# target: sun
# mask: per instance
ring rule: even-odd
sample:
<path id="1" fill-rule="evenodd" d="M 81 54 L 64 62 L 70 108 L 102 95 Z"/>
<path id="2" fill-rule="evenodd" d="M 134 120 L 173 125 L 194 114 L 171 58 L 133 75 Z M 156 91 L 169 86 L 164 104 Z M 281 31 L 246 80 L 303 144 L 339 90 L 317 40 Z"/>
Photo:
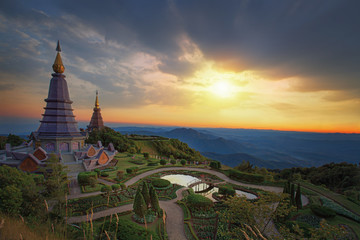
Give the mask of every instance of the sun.
<path id="1" fill-rule="evenodd" d="M 210 91 L 216 95 L 220 97 L 225 98 L 231 97 L 233 90 L 231 84 L 230 84 L 226 81 L 217 81 L 219 82 L 215 82 L 210 88 Z"/>

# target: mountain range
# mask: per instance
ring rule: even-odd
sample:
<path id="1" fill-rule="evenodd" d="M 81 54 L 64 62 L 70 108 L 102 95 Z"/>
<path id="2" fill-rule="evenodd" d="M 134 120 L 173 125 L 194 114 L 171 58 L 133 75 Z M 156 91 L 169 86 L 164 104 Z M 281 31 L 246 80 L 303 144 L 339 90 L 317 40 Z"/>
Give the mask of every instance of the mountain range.
<path id="1" fill-rule="evenodd" d="M 324 133 L 282 131 L 268 130 L 242 129 L 208 128 L 198 128 L 194 129 L 188 128 L 142 127 L 118 127 L 113 129 L 125 134 L 153 135 L 179 139 L 186 143 L 191 147 L 199 151 L 205 156 L 221 162 L 226 165 L 233 167 L 239 164 L 243 161 L 247 161 L 259 167 L 264 167 L 274 169 L 280 169 L 292 167 L 304 167 L 319 166 L 331 162 L 345 162 L 358 164 L 360 161 L 360 134 Z"/>

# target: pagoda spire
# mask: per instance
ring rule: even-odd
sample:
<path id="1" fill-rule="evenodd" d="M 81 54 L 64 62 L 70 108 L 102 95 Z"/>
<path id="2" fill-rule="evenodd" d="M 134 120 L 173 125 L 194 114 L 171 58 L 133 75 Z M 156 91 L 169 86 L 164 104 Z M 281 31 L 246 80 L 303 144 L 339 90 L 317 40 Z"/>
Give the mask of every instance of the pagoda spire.
<path id="1" fill-rule="evenodd" d="M 57 53 L 54 63 L 52 66 L 54 72 L 57 73 L 64 73 L 65 69 L 64 65 L 63 65 L 60 53 L 61 51 L 60 44 L 59 40 L 58 40 L 56 49 Z"/>
<path id="2" fill-rule="evenodd" d="M 100 129 L 104 128 L 104 125 L 103 120 L 101 114 L 101 110 L 99 106 L 98 93 L 98 91 L 96 91 L 96 93 L 95 106 L 93 110 L 93 114 L 89 126 L 88 124 L 88 129 L 91 131 L 96 128 L 96 129 Z"/>
<path id="3" fill-rule="evenodd" d="M 96 90 L 96 97 L 95 104 L 95 108 L 99 109 L 99 105 L 98 94 L 98 90 Z"/>

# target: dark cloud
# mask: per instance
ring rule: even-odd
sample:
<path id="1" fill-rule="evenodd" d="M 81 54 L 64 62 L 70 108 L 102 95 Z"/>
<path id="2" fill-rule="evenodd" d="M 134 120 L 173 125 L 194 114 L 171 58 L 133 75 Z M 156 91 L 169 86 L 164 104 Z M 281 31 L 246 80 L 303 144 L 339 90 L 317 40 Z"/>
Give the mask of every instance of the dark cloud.
<path id="1" fill-rule="evenodd" d="M 54 55 L 41 47 L 47 41 L 63 40 L 64 55 L 68 54 L 71 63 L 68 69 L 78 73 L 83 79 L 103 88 L 107 91 L 123 92 L 133 88 L 138 96 L 147 92 L 134 84 L 139 78 L 139 73 L 120 61 L 128 58 L 134 49 L 150 54 L 161 61 L 160 70 L 177 76 L 179 80 L 192 74 L 198 67 L 198 63 L 182 61 L 178 58 L 184 53 L 178 40 L 185 35 L 198 46 L 206 59 L 215 61 L 220 68 L 236 71 L 253 70 L 272 80 L 277 80 L 290 77 L 298 77 L 302 82 L 291 87 L 293 91 L 339 90 L 360 89 L 360 69 L 357 65 L 360 61 L 360 33 L 358 29 L 360 22 L 358 11 L 360 2 L 348 0 L 294 1 L 268 1 L 264 0 L 222 1 L 205 0 L 193 1 L 172 0 L 166 1 L 126 1 L 110 0 L 105 2 L 93 0 L 63 1 L 4 1 L 0 5 L 0 12 L 19 25 L 37 35 L 41 44 L 34 47 L 42 54 Z M 90 72 L 83 68 L 73 59 L 74 55 L 78 55 L 95 68 L 100 68 L 101 59 L 112 57 L 118 62 L 122 73 L 120 82 L 129 88 L 118 87 L 115 83 L 119 81 L 119 72 L 115 73 L 113 68 L 109 68 L 107 72 Z M 106 46 L 112 42 L 125 46 L 124 50 Z M 12 69 L 13 62 L 9 62 L 8 67 Z M 2 56 L 12 54 L 7 52 Z"/>

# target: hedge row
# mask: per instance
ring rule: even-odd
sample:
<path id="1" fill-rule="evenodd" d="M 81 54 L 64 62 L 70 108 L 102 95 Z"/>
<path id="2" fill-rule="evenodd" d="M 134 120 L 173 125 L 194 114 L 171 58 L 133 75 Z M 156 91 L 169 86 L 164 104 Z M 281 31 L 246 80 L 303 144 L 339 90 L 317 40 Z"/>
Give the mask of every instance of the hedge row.
<path id="1" fill-rule="evenodd" d="M 263 182 L 265 178 L 264 177 L 263 175 L 247 173 L 239 171 L 234 169 L 230 169 L 229 172 L 229 177 L 237 180 L 244 181 L 248 182 L 259 183 Z"/>
<path id="2" fill-rule="evenodd" d="M 157 188 L 164 188 L 169 186 L 170 185 L 170 181 L 166 180 L 167 179 L 153 178 L 151 182 L 154 187 Z"/>

